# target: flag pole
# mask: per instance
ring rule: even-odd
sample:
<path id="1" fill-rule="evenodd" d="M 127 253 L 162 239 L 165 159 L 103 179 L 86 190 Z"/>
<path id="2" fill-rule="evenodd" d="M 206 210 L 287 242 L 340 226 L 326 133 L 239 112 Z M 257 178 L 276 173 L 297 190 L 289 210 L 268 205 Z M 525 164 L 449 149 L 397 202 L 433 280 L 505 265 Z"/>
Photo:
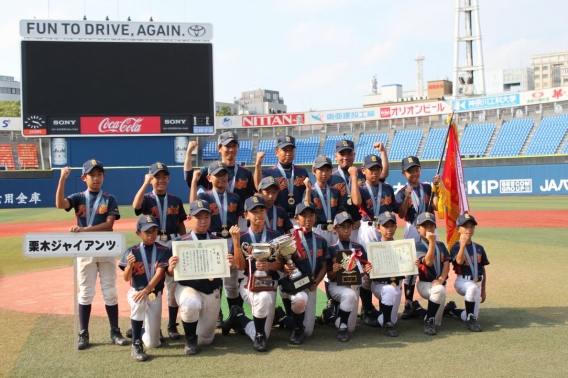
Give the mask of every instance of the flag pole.
<path id="1" fill-rule="evenodd" d="M 447 148 L 448 139 L 450 130 L 452 126 L 454 114 L 453 110 L 451 114 L 450 113 L 449 123 L 445 139 L 445 143 L 443 145 L 435 176 L 436 174 L 437 176 L 440 172 L 441 164 L 444 159 Z M 432 209 L 433 199 L 434 195 L 431 195 L 428 206 L 428 208 L 431 213 Z"/>

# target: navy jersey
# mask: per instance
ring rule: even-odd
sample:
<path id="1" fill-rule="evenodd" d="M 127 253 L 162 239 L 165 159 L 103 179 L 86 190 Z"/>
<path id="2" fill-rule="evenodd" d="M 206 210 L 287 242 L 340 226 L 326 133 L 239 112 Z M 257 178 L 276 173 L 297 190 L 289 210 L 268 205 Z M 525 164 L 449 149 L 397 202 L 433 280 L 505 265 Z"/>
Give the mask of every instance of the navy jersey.
<path id="1" fill-rule="evenodd" d="M 477 252 L 478 270 L 478 275 L 484 275 L 485 271 L 484 266 L 489 264 L 486 253 L 483 247 L 476 243 L 472 242 L 473 244 L 466 245 L 465 253 L 467 253 L 472 261 L 474 252 L 473 245 L 474 245 Z M 460 240 L 451 247 L 450 253 L 455 272 L 457 275 L 472 276 L 472 271 L 466 257 L 463 265 L 461 265 L 456 262 L 456 258 L 458 254 L 460 246 Z"/>
<path id="2" fill-rule="evenodd" d="M 138 244 L 126 250 L 119 264 L 120 269 L 124 270 L 128 264 L 126 259 L 131 251 L 135 255 L 136 261 L 132 269 L 132 277 L 130 282 L 130 286 L 139 291 L 144 289 L 149 283 L 148 279 L 146 275 L 144 263 L 142 258 L 140 244 Z M 167 268 L 169 265 L 169 259 L 172 255 L 170 249 L 163 245 L 155 242 L 156 250 L 155 271 L 159 268 Z M 149 266 L 152 260 L 152 246 L 144 245 L 144 252 Z M 164 287 L 164 276 L 155 287 L 155 292 L 158 293 L 162 291 Z"/>
<path id="3" fill-rule="evenodd" d="M 267 209 L 266 208 L 267 214 L 267 219 L 269 223 L 268 227 L 272 230 L 274 225 L 273 212 L 274 207 L 276 210 L 276 230 L 283 235 L 288 231 L 293 228 L 293 224 L 291 222 L 290 218 L 286 212 L 282 207 L 273 204 L 273 208 Z"/>
<path id="4" fill-rule="evenodd" d="M 328 247 L 328 258 L 327 271 L 329 272 L 333 271 L 333 264 L 338 262 L 336 256 L 336 251 L 341 250 L 349 249 L 350 244 L 349 241 L 342 241 L 338 240 L 338 242 Z M 364 248 L 361 244 L 355 242 L 351 242 L 351 247 L 357 252 L 362 252 L 361 259 L 368 260 L 366 252 Z M 362 268 L 364 265 L 362 262 Z M 332 282 L 336 280 L 331 280 Z"/>
<path id="5" fill-rule="evenodd" d="M 428 211 L 426 209 L 428 206 L 432 192 L 432 188 L 430 184 L 426 183 L 419 183 L 423 189 L 425 199 L 422 202 L 422 197 L 420 188 L 418 187 L 412 188 L 418 198 L 420 203 L 416 205 L 419 207 L 419 212 L 417 213 L 413 203 L 412 198 L 409 202 L 406 215 L 404 219 L 405 221 L 413 224 L 418 214 Z M 405 191 L 407 184 L 396 193 L 395 198 L 396 199 L 395 212 L 397 212 L 404 200 L 405 196 Z"/>
<path id="6" fill-rule="evenodd" d="M 288 203 L 288 198 L 289 190 L 287 182 L 291 177 L 292 169 L 284 170 L 287 177 L 283 177 L 277 165 L 272 166 L 274 167 L 262 170 L 262 176 L 265 177 L 272 176 L 277 181 L 280 190 L 275 203 L 282 208 L 289 214 L 294 214 L 295 210 L 297 204 L 303 201 L 305 192 L 305 188 L 304 181 L 307 176 L 308 178 L 308 172 L 303 168 L 296 165 L 292 165 L 294 172 L 294 186 L 293 191 L 295 203 L 292 205 Z"/>
<path id="7" fill-rule="evenodd" d="M 419 277 L 421 281 L 431 282 L 436 279 L 442 273 L 443 267 L 444 262 L 451 261 L 450 255 L 444 243 L 436 241 L 436 243 L 440 252 L 440 271 L 438 275 L 436 274 L 435 267 L 435 262 L 429 267 L 424 264 L 423 259 L 427 252 L 428 248 L 428 242 L 422 242 L 422 238 L 416 245 L 416 250 L 417 256 L 420 262 L 419 271 Z"/>
<path id="8" fill-rule="evenodd" d="M 349 205 L 347 202 L 349 197 L 348 195 L 347 184 L 339 173 L 338 169 L 334 170 L 327 184 L 340 191 L 341 199 L 340 204 L 344 210 L 350 214 L 354 222 L 361 220 L 361 216 L 359 210 L 359 206 L 353 205 Z M 363 185 L 366 179 L 364 175 L 359 168 L 357 182 L 358 186 Z M 350 178 L 348 171 L 343 170 L 346 180 Z"/>
<path id="9" fill-rule="evenodd" d="M 343 211 L 340 203 L 341 195 L 339 190 L 334 188 L 330 187 L 331 209 L 331 214 L 330 218 L 328 219 L 325 214 L 323 201 L 320 197 L 317 191 L 315 186 L 313 185 L 311 194 L 312 196 L 312 201 L 316 207 L 316 216 L 317 214 L 316 224 L 327 224 L 328 220 L 333 222 L 335 215 L 339 212 Z M 323 195 L 326 196 L 326 189 L 321 189 Z"/>
<path id="10" fill-rule="evenodd" d="M 227 190 L 233 181 L 235 176 L 235 167 L 237 167 L 237 175 L 232 192 L 238 195 L 243 201 L 252 196 L 256 190 L 254 184 L 253 176 L 250 170 L 245 167 L 240 165 L 231 166 L 227 166 L 229 173 Z M 201 186 L 207 190 L 212 190 L 213 188 L 211 183 L 207 179 L 208 171 L 208 167 L 201 168 L 202 174 L 196 185 Z M 184 171 L 184 176 L 188 186 L 191 187 L 194 169 L 190 171 Z"/>
<path id="11" fill-rule="evenodd" d="M 115 220 L 119 220 L 120 216 L 117 202 L 114 196 L 105 192 L 102 193 L 102 196 L 97 209 L 92 208 L 96 200 L 98 193 L 89 192 L 89 201 L 91 209 L 90 215 L 93 210 L 96 211 L 92 226 L 105 223 L 108 216 L 115 216 Z M 86 216 L 86 203 L 85 192 L 78 192 L 67 197 L 70 207 L 64 210 L 69 211 L 74 208 L 77 221 L 77 225 L 81 227 L 88 227 Z"/>
<path id="12" fill-rule="evenodd" d="M 282 235 L 278 232 L 270 229 L 266 229 L 266 238 L 265 242 L 268 242 Z M 252 244 L 252 239 L 249 233 L 249 228 L 245 232 L 241 233 L 240 238 L 241 247 L 244 242 Z M 247 277 L 250 273 L 255 273 L 256 269 L 254 261 L 251 262 L 251 266 L 252 272 L 249 272 L 249 265 L 247 261 L 244 273 Z M 254 233 L 255 239 L 257 243 L 260 243 L 262 239 L 262 232 L 260 233 Z M 278 280 L 279 278 L 278 272 L 270 271 L 269 270 L 268 274 L 272 275 L 274 280 Z M 234 246 L 233 246 L 230 253 L 234 255 Z M 274 262 L 274 259 L 268 259 L 269 262 Z"/>
<path id="13" fill-rule="evenodd" d="M 361 194 L 362 202 L 360 209 L 363 221 L 373 221 L 374 217 L 386 211 L 392 212 L 395 206 L 395 197 L 393 188 L 388 183 L 381 183 L 376 186 L 370 185 L 373 193 L 373 197 L 371 197 L 366 184 L 361 185 L 359 188 Z M 380 203 L 380 208 L 378 213 L 374 207 L 374 202 L 376 202 L 379 190 L 379 185 L 382 185 L 382 191 Z"/>
<path id="14" fill-rule="evenodd" d="M 324 238 L 312 232 L 304 233 L 305 243 L 309 248 L 309 251 L 305 250 L 304 244 L 302 244 L 304 252 L 303 257 L 298 251 L 293 255 L 292 259 L 297 268 L 304 274 L 312 275 L 312 270 L 313 270 L 313 279 L 317 276 L 322 267 L 323 262 L 329 260 L 329 252 L 327 242 Z M 311 257 L 314 253 L 313 248 L 312 235 L 315 235 L 316 239 L 316 258 L 315 269 L 312 268 L 307 253 L 309 253 Z"/>
<path id="15" fill-rule="evenodd" d="M 178 282 L 179 285 L 190 287 L 196 290 L 205 294 L 210 294 L 223 285 L 223 278 L 216 278 L 211 281 L 208 279 L 184 280 Z M 191 232 L 174 239 L 177 241 L 194 240 L 192 237 Z M 207 240 L 207 235 L 205 234 L 195 234 L 198 240 Z M 213 235 L 209 235 L 209 239 L 220 239 L 214 235 Z"/>
<path id="16" fill-rule="evenodd" d="M 179 234 L 179 225 L 188 218 L 183 205 L 182 200 L 177 196 L 167 193 L 168 205 L 166 219 L 166 233 L 169 239 L 171 234 Z M 135 210 L 135 214 L 138 216 L 142 214 L 147 215 L 153 215 L 160 223 L 158 204 L 153 192 L 144 195 L 141 209 Z M 165 196 L 158 195 L 161 204 L 163 207 Z"/>
<path id="17" fill-rule="evenodd" d="M 238 217 L 243 213 L 243 206 L 241 198 L 236 194 L 225 191 L 223 194 L 217 193 L 222 206 L 224 202 L 223 198 L 226 194 L 228 196 L 227 201 L 228 210 L 227 213 L 227 231 L 234 225 L 236 225 L 238 221 Z M 220 210 L 215 200 L 212 190 L 211 190 L 198 194 L 198 199 L 206 200 L 210 204 L 211 216 L 210 232 L 222 232 L 223 228 L 223 224 L 221 220 Z"/>

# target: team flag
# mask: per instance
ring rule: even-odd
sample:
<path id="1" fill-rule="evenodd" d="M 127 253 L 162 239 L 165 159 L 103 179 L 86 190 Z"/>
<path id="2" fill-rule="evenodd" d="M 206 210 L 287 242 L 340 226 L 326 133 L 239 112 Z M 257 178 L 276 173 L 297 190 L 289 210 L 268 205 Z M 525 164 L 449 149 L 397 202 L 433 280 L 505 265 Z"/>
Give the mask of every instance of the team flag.
<path id="1" fill-rule="evenodd" d="M 467 196 L 466 186 L 459 146 L 457 127 L 455 122 L 453 122 L 453 112 L 447 119 L 449 127 L 446 143 L 446 155 L 442 177 L 442 184 L 439 188 L 438 214 L 441 219 L 445 218 L 447 245 L 450 249 L 453 244 L 459 240 L 459 236 L 456 226 L 456 221 L 459 215 L 469 212 L 469 206 Z"/>

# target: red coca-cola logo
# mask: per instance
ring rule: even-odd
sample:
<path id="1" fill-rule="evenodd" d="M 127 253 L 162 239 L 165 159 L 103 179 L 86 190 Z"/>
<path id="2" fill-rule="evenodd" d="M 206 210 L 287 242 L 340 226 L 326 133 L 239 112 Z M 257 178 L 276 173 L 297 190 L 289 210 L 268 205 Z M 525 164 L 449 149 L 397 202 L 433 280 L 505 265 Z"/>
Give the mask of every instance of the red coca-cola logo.
<path id="1" fill-rule="evenodd" d="M 385 118 L 390 117 L 391 113 L 390 107 L 386 107 L 388 108 L 380 108 L 380 116 L 381 118 Z"/>
<path id="2" fill-rule="evenodd" d="M 147 117 L 143 116 L 144 117 L 81 117 L 81 134 L 107 134 L 111 135 L 124 134 L 151 134 L 160 133 L 161 129 L 160 124 L 160 117 L 151 116 Z"/>

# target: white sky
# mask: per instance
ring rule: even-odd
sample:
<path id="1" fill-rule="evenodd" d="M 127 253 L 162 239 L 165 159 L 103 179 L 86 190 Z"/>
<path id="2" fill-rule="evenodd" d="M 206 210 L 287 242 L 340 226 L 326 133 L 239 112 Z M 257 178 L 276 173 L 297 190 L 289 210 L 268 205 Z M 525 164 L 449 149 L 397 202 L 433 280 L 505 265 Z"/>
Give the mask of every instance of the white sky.
<path id="1" fill-rule="evenodd" d="M 230 102 L 243 91 L 258 88 L 278 90 L 288 106 L 288 111 L 339 109 L 362 106 L 363 95 L 370 93 L 370 79 L 377 74 L 378 85 L 402 84 L 404 90 L 415 90 L 415 54 L 425 53 L 424 82 L 446 76 L 452 80 L 455 0 L 204 0 L 0 0 L 0 75 L 14 76 L 20 81 L 19 19 L 81 20 L 85 13 L 89 20 L 104 20 L 107 15 L 112 20 L 148 21 L 151 15 L 155 21 L 202 22 L 213 23 L 214 30 L 215 101 Z M 529 66 L 531 55 L 568 50 L 568 30 L 565 19 L 568 12 L 568 2 L 552 0 L 479 0 L 484 56 L 486 71 Z"/>

